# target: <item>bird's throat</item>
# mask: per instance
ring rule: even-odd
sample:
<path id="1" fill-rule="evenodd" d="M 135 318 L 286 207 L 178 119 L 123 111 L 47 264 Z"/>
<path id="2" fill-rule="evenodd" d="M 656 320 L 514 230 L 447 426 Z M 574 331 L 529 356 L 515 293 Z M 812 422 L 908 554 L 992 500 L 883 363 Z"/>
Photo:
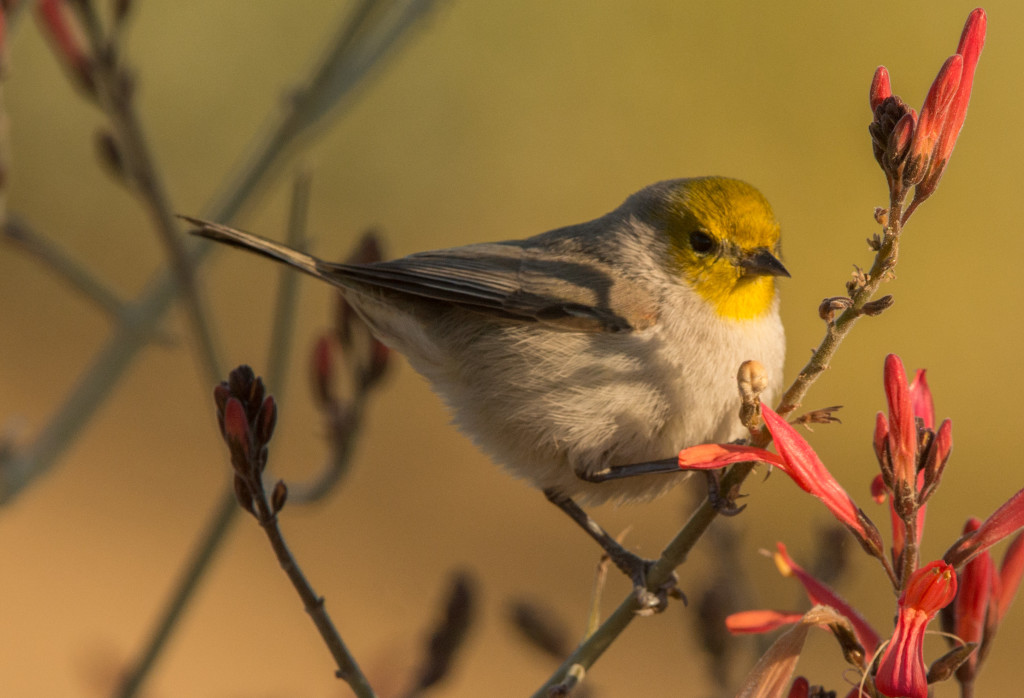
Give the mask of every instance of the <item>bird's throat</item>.
<path id="1" fill-rule="evenodd" d="M 775 282 L 773 277 L 766 276 L 725 280 L 721 283 L 715 283 L 709 279 L 698 285 L 696 289 L 701 296 L 712 305 L 719 316 L 734 320 L 748 320 L 757 318 L 770 311 L 775 297 Z"/>

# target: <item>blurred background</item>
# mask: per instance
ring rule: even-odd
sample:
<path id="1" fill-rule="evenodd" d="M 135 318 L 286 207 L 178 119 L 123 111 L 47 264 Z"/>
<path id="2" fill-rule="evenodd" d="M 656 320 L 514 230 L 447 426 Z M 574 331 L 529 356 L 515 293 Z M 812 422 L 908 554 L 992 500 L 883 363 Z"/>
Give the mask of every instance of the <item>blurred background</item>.
<path id="1" fill-rule="evenodd" d="M 868 85 L 878 63 L 890 68 L 894 92 L 918 109 L 940 65 L 953 51 L 971 4 L 950 2 L 791 2 L 489 3 L 442 1 L 335 119 L 318 132 L 235 221 L 247 229 L 282 238 L 294 172 L 312 173 L 309 229 L 315 253 L 341 259 L 369 225 L 383 231 L 389 256 L 479 241 L 515 238 L 599 216 L 648 183 L 674 177 L 720 173 L 748 180 L 765 192 L 784 228 L 784 259 L 794 278 L 781 282 L 790 382 L 823 336 L 819 300 L 842 293 L 854 265 L 869 266 L 874 207 L 886 204 L 886 186 L 868 141 Z M 282 514 L 284 534 L 352 651 L 383 695 L 397 695 L 420 656 L 454 570 L 469 571 L 480 597 L 468 644 L 439 696 L 527 695 L 540 686 L 556 664 L 521 639 L 506 621 L 509 601 L 530 598 L 562 620 L 575 640 L 585 628 L 598 549 L 542 496 L 494 467 L 452 428 L 442 404 L 399 356 L 371 404 L 349 476 L 324 502 Z M 0 509 L 0 683 L 6 696 L 103 695 L 139 652 L 226 485 L 230 470 L 189 326 L 176 307 L 161 325 L 176 341 L 144 348 L 52 470 Z M 843 406 L 840 425 L 816 427 L 808 438 L 841 482 L 887 535 L 889 514 L 869 500 L 873 414 L 883 407 L 882 358 L 896 351 L 911 369 L 926 366 L 939 417 L 952 417 L 956 447 L 942 487 L 931 503 L 922 557 L 939 558 L 971 515 L 984 517 L 1024 484 L 1014 429 L 1019 428 L 1019 261 L 1024 255 L 1016 169 L 1024 159 L 1021 131 L 1024 7 L 1011 0 L 994 0 L 967 123 L 942 184 L 905 231 L 892 310 L 861 321 L 802 407 Z M 138 3 L 124 48 L 137 76 L 138 110 L 176 212 L 200 214 L 329 42 L 347 4 L 320 0 L 254 4 L 213 0 L 203 3 Z M 9 73 L 2 92 L 9 119 L 8 207 L 129 300 L 144 293 L 166 262 L 145 210 L 97 161 L 94 139 L 105 118 L 71 87 L 36 23 L 26 12 L 9 39 Z M 239 518 L 144 690 L 150 696 L 349 696 L 257 525 L 247 516 Z M 34 259 L 12 245 L 0 245 L 0 425 L 15 449 L 29 445 L 111 337 L 111 321 Z M 796 559 L 811 566 L 828 513 L 781 475 L 748 481 L 745 513 L 717 525 L 734 534 L 735 560 L 716 552 L 722 538 L 706 538 L 680 571 L 681 588 L 696 600 L 711 579 L 736 578 L 740 607 L 807 608 L 795 582 L 781 578 L 761 552 L 784 540 Z M 695 611 L 675 602 L 664 614 L 635 623 L 586 676 L 594 695 L 716 695 L 707 656 L 694 639 Z M 242 362 L 265 372 L 277 269 L 251 256 L 220 249 L 199 272 L 226 370 Z M 295 321 L 295 350 L 270 459 L 276 475 L 297 482 L 317 472 L 326 454 L 323 421 L 312 405 L 308 358 L 314 339 L 330 325 L 334 302 L 329 288 L 303 278 Z M 687 517 L 690 496 L 681 488 L 651 505 L 598 508 L 593 516 L 644 556 L 655 557 Z M 895 601 L 880 569 L 849 545 L 849 565 L 838 588 L 886 633 Z M 1019 685 L 1024 603 L 1007 618 L 977 686 L 981 696 Z M 841 656 L 829 634 L 815 632 L 797 671 L 844 694 Z M 610 613 L 629 587 L 613 572 L 602 605 Z M 733 685 L 756 657 L 752 645 L 742 644 Z M 934 659 L 946 646 L 930 639 L 925 654 Z"/>

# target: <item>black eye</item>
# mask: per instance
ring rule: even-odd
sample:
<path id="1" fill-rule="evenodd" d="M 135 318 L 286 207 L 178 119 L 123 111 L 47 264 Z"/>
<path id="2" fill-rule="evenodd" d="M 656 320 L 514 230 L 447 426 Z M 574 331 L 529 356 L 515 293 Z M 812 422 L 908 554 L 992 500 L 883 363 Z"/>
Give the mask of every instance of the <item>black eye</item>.
<path id="1" fill-rule="evenodd" d="M 711 252 L 716 248 L 716 241 L 708 234 L 702 231 L 698 230 L 690 233 L 689 240 L 692 248 L 696 253 L 704 255 Z"/>

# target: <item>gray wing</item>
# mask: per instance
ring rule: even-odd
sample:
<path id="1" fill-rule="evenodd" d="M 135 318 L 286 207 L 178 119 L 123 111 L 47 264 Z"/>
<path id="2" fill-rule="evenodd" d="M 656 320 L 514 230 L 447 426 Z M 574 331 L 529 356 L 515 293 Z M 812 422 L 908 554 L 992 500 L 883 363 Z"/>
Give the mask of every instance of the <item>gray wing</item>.
<path id="1" fill-rule="evenodd" d="M 578 262 L 580 255 L 570 256 L 523 242 L 508 242 L 476 245 L 415 254 L 396 260 L 365 265 L 321 264 L 318 268 L 327 276 L 338 275 L 357 283 L 415 297 L 439 301 L 479 312 L 511 319 L 540 322 L 569 331 L 624 332 L 645 327 L 653 323 L 655 303 L 651 296 L 610 272 L 606 264 Z"/>
<path id="2" fill-rule="evenodd" d="M 522 241 L 480 244 L 415 254 L 397 260 L 361 265 L 329 263 L 254 234 L 215 223 L 181 216 L 198 227 L 192 233 L 230 244 L 239 246 L 290 265 L 337 286 L 381 290 L 427 300 L 445 303 L 482 313 L 519 321 L 540 322 L 565 331 L 625 332 L 648 327 L 657 320 L 657 300 L 647 288 L 614 272 L 582 243 L 589 233 L 582 225 Z"/>

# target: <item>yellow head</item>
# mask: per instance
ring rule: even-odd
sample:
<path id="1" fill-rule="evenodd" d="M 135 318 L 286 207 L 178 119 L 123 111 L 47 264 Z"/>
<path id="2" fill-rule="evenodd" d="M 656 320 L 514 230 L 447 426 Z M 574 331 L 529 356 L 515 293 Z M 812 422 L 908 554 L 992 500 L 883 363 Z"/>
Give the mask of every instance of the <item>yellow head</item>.
<path id="1" fill-rule="evenodd" d="M 711 304 L 721 317 L 739 320 L 755 318 L 767 312 L 771 307 L 775 292 L 775 276 L 790 276 L 778 258 L 780 247 L 780 228 L 767 201 L 759 191 L 742 181 L 720 177 L 705 177 L 682 180 L 669 198 L 665 223 L 673 258 L 681 274 L 700 296 Z"/>

